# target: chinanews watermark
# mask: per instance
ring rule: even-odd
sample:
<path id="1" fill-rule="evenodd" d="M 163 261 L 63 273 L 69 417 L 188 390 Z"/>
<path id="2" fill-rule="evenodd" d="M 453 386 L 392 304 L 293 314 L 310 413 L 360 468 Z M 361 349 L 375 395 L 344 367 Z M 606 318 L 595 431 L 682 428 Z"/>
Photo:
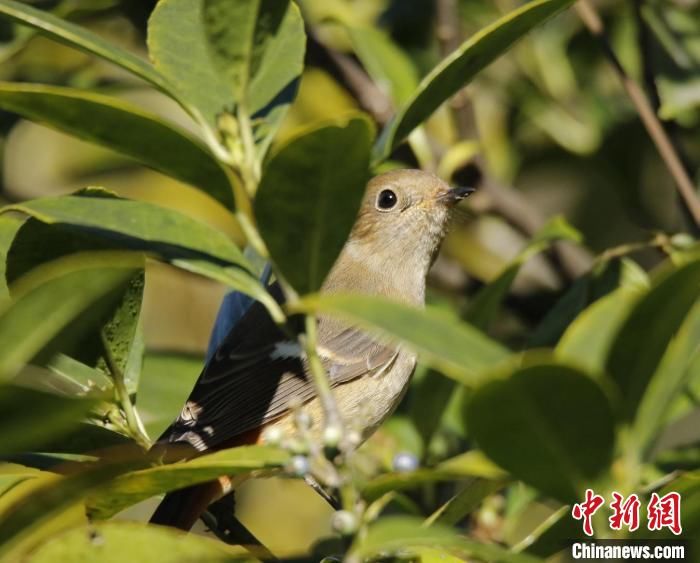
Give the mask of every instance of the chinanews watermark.
<path id="1" fill-rule="evenodd" d="M 617 492 L 612 492 L 607 507 L 609 516 L 607 520 L 610 530 L 634 532 L 644 528 L 651 533 L 668 530 L 677 537 L 682 533 L 681 510 L 681 495 L 676 492 L 670 492 L 661 496 L 655 491 L 644 504 L 637 494 L 623 495 Z M 644 561 L 648 560 L 671 561 L 690 561 L 689 544 L 681 539 L 674 540 L 648 539 L 640 540 L 626 539 L 624 540 L 602 540 L 574 541 L 571 546 L 571 555 L 573 560 L 605 561 Z M 592 538 L 595 532 L 593 528 L 593 516 L 606 506 L 606 499 L 587 488 L 583 501 L 572 506 L 571 517 L 581 522 L 584 534 Z"/>

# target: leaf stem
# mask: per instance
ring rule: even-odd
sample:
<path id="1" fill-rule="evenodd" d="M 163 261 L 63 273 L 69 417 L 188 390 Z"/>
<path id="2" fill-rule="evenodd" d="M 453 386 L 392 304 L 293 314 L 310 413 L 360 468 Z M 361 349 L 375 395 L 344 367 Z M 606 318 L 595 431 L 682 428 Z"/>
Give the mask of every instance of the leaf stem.
<path id="1" fill-rule="evenodd" d="M 107 365 L 113 380 L 116 399 L 124 414 L 127 424 L 127 428 L 131 437 L 145 450 L 150 449 L 151 441 L 147 434 L 139 415 L 132 402 L 125 383 L 124 375 L 117 363 L 104 334 L 102 332 L 101 337 Z"/>

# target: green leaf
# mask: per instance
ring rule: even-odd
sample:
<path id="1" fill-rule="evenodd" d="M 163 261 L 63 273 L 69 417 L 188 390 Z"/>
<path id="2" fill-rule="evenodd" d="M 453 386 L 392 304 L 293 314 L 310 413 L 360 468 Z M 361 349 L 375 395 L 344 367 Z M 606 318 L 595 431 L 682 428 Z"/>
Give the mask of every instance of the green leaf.
<path id="1" fill-rule="evenodd" d="M 420 435 L 424 449 L 428 450 L 433 437 L 441 426 L 446 407 L 454 393 L 457 383 L 453 380 L 445 377 L 437 371 L 431 369 L 421 370 L 421 366 L 418 366 L 411 382 L 411 386 L 407 398 L 409 418 L 413 421 L 416 429 Z"/>
<path id="2" fill-rule="evenodd" d="M 33 563 L 54 563 L 58 561 L 98 561 L 102 563 L 113 563 L 158 561 L 160 563 L 183 563 L 199 561 L 205 561 L 209 563 L 222 563 L 239 560 L 244 561 L 252 561 L 250 553 L 243 548 L 234 548 L 214 539 L 192 534 L 187 534 L 166 527 L 133 522 L 104 522 L 83 527 L 74 528 L 55 536 L 32 552 L 30 560 Z"/>
<path id="3" fill-rule="evenodd" d="M 683 529 L 682 537 L 694 540 L 693 548 L 698 549 L 697 540 L 700 536 L 700 471 L 695 471 L 682 474 L 660 490 L 658 493 L 661 498 L 669 492 L 678 492 L 681 496 L 681 521 Z M 655 533 L 666 538 L 675 538 L 670 530 L 666 529 Z"/>
<path id="4" fill-rule="evenodd" d="M 382 474 L 372 479 L 362 487 L 362 496 L 370 502 L 389 492 L 416 488 L 424 484 L 480 477 L 495 480 L 503 481 L 506 476 L 504 472 L 478 452 L 469 452 L 446 461 L 432 468 L 422 468 L 409 472 L 392 472 Z"/>
<path id="5" fill-rule="evenodd" d="M 44 452 L 70 454 L 98 455 L 100 451 L 107 452 L 110 448 L 119 447 L 134 446 L 134 441 L 123 434 L 110 430 L 93 422 L 80 422 L 71 431 L 54 440 L 47 443 L 40 451 Z"/>
<path id="6" fill-rule="evenodd" d="M 6 493 L 16 485 L 24 481 L 29 480 L 42 475 L 41 471 L 37 469 L 24 466 L 19 464 L 2 462 L 0 465 L 0 497 Z"/>
<path id="7" fill-rule="evenodd" d="M 83 363 L 85 368 L 98 367 L 107 374 L 115 367 L 124 375 L 128 388 L 135 392 L 140 371 L 142 340 L 140 332 L 140 317 L 145 278 L 145 260 L 142 268 L 124 287 L 122 296 L 111 311 L 104 311 L 96 316 L 87 334 L 78 336 L 70 329 L 44 351 L 43 359 L 50 364 L 57 352 L 66 354 Z M 71 253 L 114 249 L 108 243 L 89 234 L 77 232 L 64 224 L 47 225 L 31 217 L 19 229 L 8 254 L 7 265 L 7 280 L 11 282 L 40 265 Z M 82 319 L 82 323 L 87 326 L 89 319 Z"/>
<path id="8" fill-rule="evenodd" d="M 27 214 L 46 224 L 62 224 L 89 230 L 93 237 L 100 237 L 114 239 L 116 248 L 134 248 L 151 252 L 166 258 L 204 258 L 251 270 L 238 247 L 225 234 L 183 214 L 149 203 L 118 198 L 109 192 L 98 189 L 90 189 L 74 195 L 42 198 L 6 207 L 5 211 L 12 210 Z"/>
<path id="9" fill-rule="evenodd" d="M 462 486 L 461 490 L 448 501 L 442 505 L 426 520 L 426 524 L 431 525 L 435 523 L 454 526 L 458 524 L 468 515 L 478 508 L 485 498 L 497 492 L 507 484 L 507 481 L 503 480 L 472 479 Z"/>
<path id="10" fill-rule="evenodd" d="M 268 162 L 256 196 L 254 209 L 259 228 L 273 259 L 291 285 L 302 294 L 318 290 L 342 249 L 356 219 L 369 175 L 369 155 L 372 132 L 371 124 L 363 117 L 352 117 L 343 123 L 323 126 L 295 138 L 282 147 Z"/>
<path id="11" fill-rule="evenodd" d="M 498 277 L 479 291 L 469 306 L 464 319 L 482 330 L 487 330 L 495 318 L 503 300 L 508 293 L 522 265 L 535 255 L 545 250 L 554 242 L 558 240 L 567 240 L 581 242 L 581 234 L 577 231 L 562 217 L 553 217 L 533 238 L 507 267 L 503 271 Z"/>
<path id="12" fill-rule="evenodd" d="M 112 97 L 63 87 L 0 82 L 0 107 L 19 114 L 26 118 L 52 127 L 80 138 L 106 147 L 126 155 L 146 165 L 200 189 L 229 209 L 234 209 L 233 190 L 225 171 L 208 150 L 198 141 L 185 132 L 154 115 L 145 112 L 137 107 Z"/>
<path id="13" fill-rule="evenodd" d="M 553 363 L 541 363 L 525 367 L 516 367 L 506 379 L 493 381 L 476 390 L 468 404 L 466 414 L 469 431 L 485 454 L 513 475 L 544 493 L 565 502 L 570 502 L 580 497 L 581 490 L 606 468 L 611 460 L 614 436 L 614 427 L 612 411 L 608 401 L 601 389 L 589 376 L 571 367 Z"/>
<path id="14" fill-rule="evenodd" d="M 580 367 L 590 374 L 599 375 L 605 372 L 605 362 L 616 334 L 639 299 L 641 292 L 637 289 L 623 287 L 598 300 L 587 308 L 571 323 L 562 336 L 555 350 L 556 356 L 564 361 Z"/>
<path id="15" fill-rule="evenodd" d="M 9 297 L 9 293 L 5 279 L 5 275 L 7 252 L 17 231 L 23 223 L 16 218 L 0 215 L 0 307 Z"/>
<path id="16" fill-rule="evenodd" d="M 214 65 L 226 79 L 229 89 L 237 103 L 244 102 L 249 113 L 254 114 L 265 107 L 281 92 L 302 74 L 305 45 L 305 36 L 302 18 L 296 5 L 288 0 L 253 0 L 246 2 L 231 2 L 227 0 L 204 0 L 203 9 L 205 31 Z"/>
<path id="17" fill-rule="evenodd" d="M 637 304 L 625 321 L 614 340 L 606 365 L 607 371 L 620 387 L 622 399 L 621 416 L 626 419 L 631 419 L 635 414 L 649 382 L 669 344 L 700 295 L 700 261 L 694 261 L 662 277 L 655 285 Z"/>
<path id="18" fill-rule="evenodd" d="M 41 266 L 25 277 L 13 288 L 13 300 L 0 313 L 0 381 L 10 378 L 60 332 L 70 322 L 99 301 L 101 310 L 109 310 L 120 297 L 124 287 L 134 276 L 142 265 L 143 256 L 136 254 L 106 253 L 78 254 Z"/>
<path id="19" fill-rule="evenodd" d="M 143 372 L 138 393 L 138 402 L 139 412 L 147 431 L 150 436 L 160 436 L 179 414 L 201 371 L 205 360 L 197 356 L 189 356 L 174 354 L 165 354 L 147 353 L 144 360 Z"/>
<path id="20" fill-rule="evenodd" d="M 148 51 L 155 67 L 171 83 L 181 99 L 186 100 L 210 126 L 215 127 L 218 114 L 232 106 L 232 94 L 224 76 L 214 66 L 209 55 L 203 21 L 203 10 L 204 0 L 160 0 L 151 14 L 148 24 Z"/>
<path id="21" fill-rule="evenodd" d="M 534 563 L 542 561 L 530 555 L 513 553 L 500 547 L 483 543 L 458 535 L 456 531 L 440 525 L 425 527 L 420 519 L 407 517 L 384 517 L 370 525 L 365 536 L 355 540 L 348 555 L 354 561 L 360 561 L 380 554 L 401 552 L 425 546 L 442 548 L 450 553 L 463 555 L 485 561 L 497 561 L 505 563 Z"/>
<path id="22" fill-rule="evenodd" d="M 3 426 L 3 438 L 0 444 L 0 456 L 26 451 L 37 450 L 48 445 L 54 440 L 67 434 L 74 429 L 97 403 L 94 399 L 82 399 L 63 397 L 30 389 L 2 384 L 0 388 L 0 422 Z M 40 413 L 40 423 L 36 422 L 38 413 Z"/>
<path id="23" fill-rule="evenodd" d="M 108 42 L 88 30 L 23 3 L 12 0 L 3 0 L 0 4 L 0 14 L 18 23 L 32 27 L 47 37 L 90 54 L 97 56 L 110 62 L 145 80 L 166 93 L 170 93 L 171 88 L 165 79 L 145 60 Z"/>
<path id="24" fill-rule="evenodd" d="M 475 34 L 434 68 L 421 82 L 413 96 L 385 128 L 374 149 L 375 160 L 382 160 L 388 157 L 396 146 L 415 128 L 435 111 L 439 106 L 463 87 L 480 71 L 486 67 L 532 29 L 571 4 L 574 0 L 535 0 L 511 12 Z"/>
<path id="25" fill-rule="evenodd" d="M 243 446 L 206 455 L 187 461 L 153 467 L 121 475 L 91 495 L 87 502 L 88 513 L 91 518 L 104 519 L 112 516 L 125 508 L 153 496 L 212 480 L 223 475 L 231 476 L 255 471 L 279 468 L 289 460 L 289 454 L 282 450 L 265 446 Z"/>
<path id="26" fill-rule="evenodd" d="M 418 85 L 419 78 L 416 67 L 408 56 L 392 40 L 388 34 L 376 28 L 365 27 L 367 28 L 348 28 L 354 51 L 375 83 L 384 89 L 388 89 L 387 93 L 396 105 L 407 103 Z"/>
<path id="27" fill-rule="evenodd" d="M 20 554 L 31 548 L 44 542 L 59 530 L 74 523 L 65 517 L 67 510 L 83 499 L 91 490 L 120 474 L 137 466 L 143 462 L 126 461 L 123 462 L 99 465 L 67 477 L 52 475 L 35 478 L 24 488 L 24 483 L 9 492 L 9 502 L 0 505 L 0 557 L 7 561 L 20 560 Z M 3 496 L 3 502 L 8 500 Z"/>
<path id="28" fill-rule="evenodd" d="M 640 449 L 642 459 L 647 457 L 662 429 L 662 425 L 670 410 L 671 405 L 688 383 L 693 363 L 700 360 L 700 302 L 697 302 L 688 314 L 679 331 L 671 341 L 650 382 L 641 400 L 631 433 L 631 437 Z"/>
<path id="29" fill-rule="evenodd" d="M 598 266 L 593 267 L 591 271 L 578 278 L 550 310 L 540 324 L 535 330 L 528 342 L 528 348 L 549 347 L 556 345 L 566 330 L 577 323 L 577 316 L 583 317 L 582 312 L 593 303 L 617 289 L 624 287 L 641 291 L 648 289 L 649 283 L 648 276 L 636 263 L 627 258 L 602 261 Z"/>
<path id="30" fill-rule="evenodd" d="M 484 372 L 507 358 L 509 351 L 471 326 L 440 310 L 429 307 L 422 310 L 378 297 L 334 294 L 309 296 L 303 299 L 296 309 L 301 311 L 337 315 L 367 329 L 376 331 L 407 344 L 418 352 L 423 362 L 464 384 L 471 386 L 480 380 Z"/>

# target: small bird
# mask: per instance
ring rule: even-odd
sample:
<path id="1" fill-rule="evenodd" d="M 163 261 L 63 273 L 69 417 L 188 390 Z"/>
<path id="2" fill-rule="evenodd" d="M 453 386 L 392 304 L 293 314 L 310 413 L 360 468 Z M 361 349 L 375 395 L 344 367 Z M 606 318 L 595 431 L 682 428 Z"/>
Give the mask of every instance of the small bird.
<path id="1" fill-rule="evenodd" d="M 255 303 L 227 335 L 203 370 L 179 416 L 158 441 L 157 447 L 186 449 L 182 457 L 192 457 L 209 451 L 261 442 L 264 431 L 273 428 L 287 436 L 295 432 L 292 404 L 301 404 L 310 417 L 313 429 L 318 433 L 323 425 L 323 411 L 313 383 L 308 373 L 306 358 L 298 342 L 274 323 L 262 305 Z M 427 274 L 445 232 L 450 208 L 475 190 L 465 187 L 451 188 L 436 176 L 419 170 L 401 169 L 375 176 L 369 183 L 356 221 L 348 240 L 321 288 L 322 293 L 357 293 L 384 297 L 418 307 L 424 306 Z M 322 316 L 318 320 L 318 354 L 327 372 L 341 417 L 345 423 L 359 424 L 362 438 L 368 437 L 394 410 L 407 388 L 416 363 L 416 355 L 404 346 L 388 343 L 338 319 Z M 194 486 L 167 494 L 150 521 L 189 530 L 211 501 L 222 495 L 222 484 Z M 284 301 L 278 284 L 274 284 L 268 289 L 279 302 Z"/>

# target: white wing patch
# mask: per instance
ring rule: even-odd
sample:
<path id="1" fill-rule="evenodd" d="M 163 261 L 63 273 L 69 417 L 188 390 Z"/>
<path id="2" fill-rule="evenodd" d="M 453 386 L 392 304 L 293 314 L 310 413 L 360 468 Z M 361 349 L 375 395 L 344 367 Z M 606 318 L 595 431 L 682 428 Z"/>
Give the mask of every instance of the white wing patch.
<path id="1" fill-rule="evenodd" d="M 268 356 L 272 360 L 276 360 L 294 358 L 303 358 L 303 352 L 299 343 L 292 341 L 282 341 L 275 344 L 273 349 Z"/>

